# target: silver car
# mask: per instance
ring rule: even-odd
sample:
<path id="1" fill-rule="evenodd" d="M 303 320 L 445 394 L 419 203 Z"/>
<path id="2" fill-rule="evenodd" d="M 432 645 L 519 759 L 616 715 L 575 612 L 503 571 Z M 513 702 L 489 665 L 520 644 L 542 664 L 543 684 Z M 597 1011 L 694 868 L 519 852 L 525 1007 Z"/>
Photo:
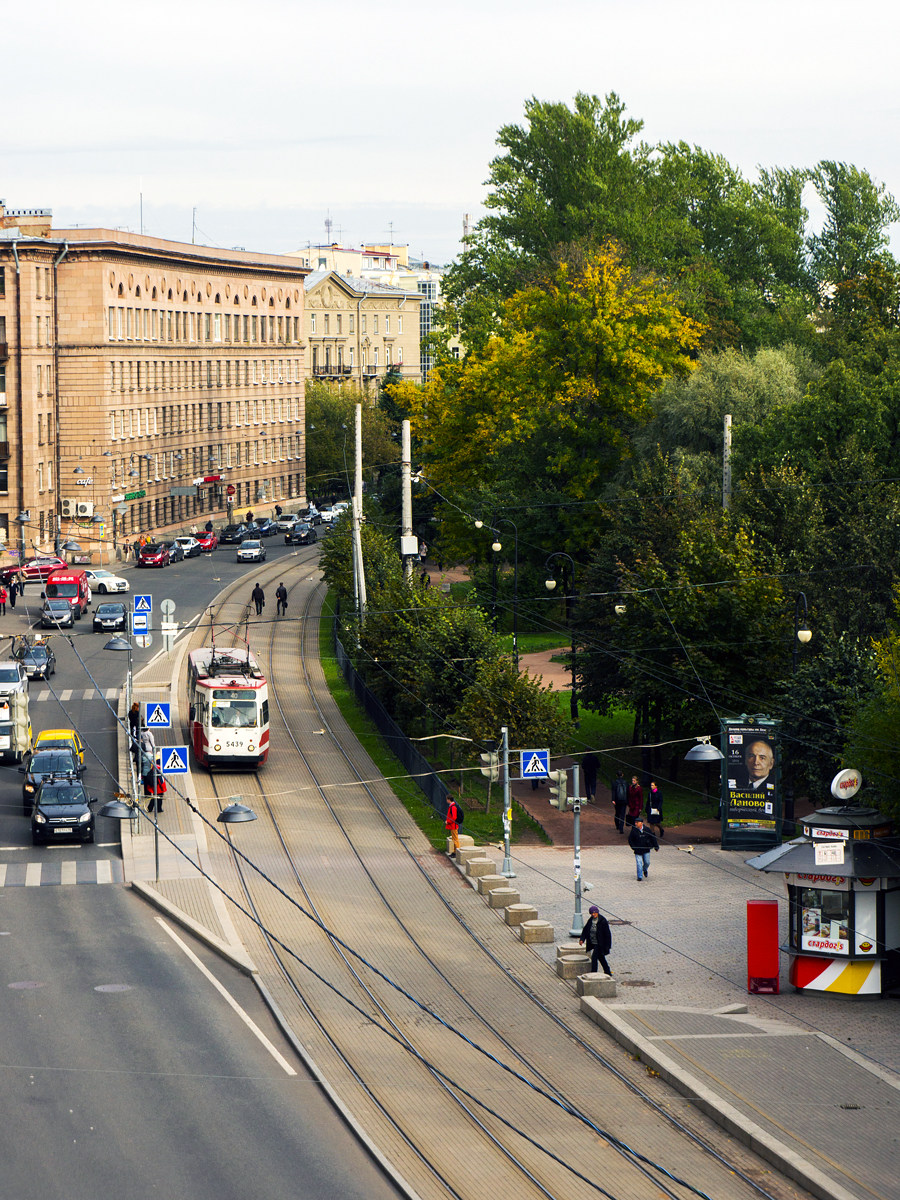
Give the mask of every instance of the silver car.
<path id="1" fill-rule="evenodd" d="M 262 542 L 258 540 L 244 540 L 240 545 L 237 551 L 236 561 L 240 562 L 247 561 L 252 561 L 258 562 L 266 560 L 266 550 Z"/>
<path id="2" fill-rule="evenodd" d="M 46 599 L 41 610 L 41 624 L 43 628 L 71 628 L 74 624 L 74 610 L 67 599 Z"/>

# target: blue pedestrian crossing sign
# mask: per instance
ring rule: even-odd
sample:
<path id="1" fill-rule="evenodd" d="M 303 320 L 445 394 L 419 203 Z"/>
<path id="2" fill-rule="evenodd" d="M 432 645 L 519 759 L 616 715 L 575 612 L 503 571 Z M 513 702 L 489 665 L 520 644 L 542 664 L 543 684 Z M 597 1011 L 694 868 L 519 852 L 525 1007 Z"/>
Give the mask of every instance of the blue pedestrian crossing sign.
<path id="1" fill-rule="evenodd" d="M 171 702 L 145 702 L 145 725 L 149 728 L 167 728 L 171 726 Z"/>
<path id="2" fill-rule="evenodd" d="M 152 594 L 135 594 L 133 598 L 133 613 L 146 613 L 148 614 L 152 612 Z"/>
<path id="3" fill-rule="evenodd" d="M 188 769 L 188 751 L 187 746 L 164 746 L 161 751 L 161 769 L 164 774 L 186 774 Z"/>
<path id="4" fill-rule="evenodd" d="M 543 749 L 531 749 L 521 751 L 521 778 L 526 779 L 546 778 L 549 774 L 549 748 Z"/>

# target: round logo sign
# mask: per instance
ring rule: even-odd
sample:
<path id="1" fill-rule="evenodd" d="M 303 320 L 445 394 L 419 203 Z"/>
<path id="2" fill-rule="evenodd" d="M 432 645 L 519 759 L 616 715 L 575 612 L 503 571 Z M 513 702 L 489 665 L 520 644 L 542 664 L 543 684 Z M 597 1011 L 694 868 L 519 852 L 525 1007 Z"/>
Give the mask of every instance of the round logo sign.
<path id="1" fill-rule="evenodd" d="M 858 792 L 862 782 L 861 775 L 856 769 L 846 769 L 841 771 L 833 778 L 830 789 L 832 795 L 838 799 L 850 798 Z"/>
<path id="2" fill-rule="evenodd" d="M 236 490 L 235 486 L 229 484 L 226 489 L 226 493 L 228 496 L 232 496 L 235 494 Z"/>

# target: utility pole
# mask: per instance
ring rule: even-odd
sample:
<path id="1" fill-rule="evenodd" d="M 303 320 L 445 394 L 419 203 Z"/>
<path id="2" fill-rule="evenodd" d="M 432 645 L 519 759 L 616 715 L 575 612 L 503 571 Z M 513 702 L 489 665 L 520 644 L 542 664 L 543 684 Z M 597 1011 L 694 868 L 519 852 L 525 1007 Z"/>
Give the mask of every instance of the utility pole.
<path id="1" fill-rule="evenodd" d="M 723 510 L 727 511 L 730 505 L 731 491 L 732 487 L 731 470 L 732 426 L 732 416 L 728 413 L 724 418 L 723 441 Z"/>
<path id="2" fill-rule="evenodd" d="M 414 559 L 418 552 L 418 539 L 413 537 L 412 524 L 411 473 L 411 435 L 410 420 L 402 421 L 401 434 L 401 463 L 402 521 L 400 550 L 403 563 L 404 577 L 408 584 L 412 579 Z"/>
<path id="3" fill-rule="evenodd" d="M 501 873 L 507 880 L 517 877 L 511 868 L 510 848 L 511 822 L 512 817 L 510 776 L 509 771 L 509 746 L 508 727 L 501 728 L 502 745 L 503 777 L 503 798 L 504 808 L 503 815 L 504 837 L 504 858 Z"/>
<path id="4" fill-rule="evenodd" d="M 358 599 L 358 618 L 360 625 L 364 621 L 367 599 L 361 543 L 361 529 L 363 510 L 362 469 L 362 406 L 358 403 L 355 407 L 355 488 L 353 500 L 353 512 L 354 554 L 357 566 Z"/>
<path id="5" fill-rule="evenodd" d="M 582 799 L 580 793 L 580 765 L 576 762 L 573 766 L 573 806 L 574 822 L 573 831 L 574 853 L 575 908 L 572 925 L 569 932 L 571 937 L 580 937 L 584 923 L 581 904 L 582 898 L 581 854 L 580 837 L 580 815 Z"/>

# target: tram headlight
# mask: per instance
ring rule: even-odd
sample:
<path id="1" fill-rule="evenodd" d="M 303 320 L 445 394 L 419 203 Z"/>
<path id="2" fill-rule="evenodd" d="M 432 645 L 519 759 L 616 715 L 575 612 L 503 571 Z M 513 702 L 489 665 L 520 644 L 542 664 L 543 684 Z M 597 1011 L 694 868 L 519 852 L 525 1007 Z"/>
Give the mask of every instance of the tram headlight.
<path id="1" fill-rule="evenodd" d="M 248 744 L 248 752 L 252 753 L 255 751 L 255 747 L 253 743 L 252 742 Z"/>
<path id="2" fill-rule="evenodd" d="M 217 753 L 221 751 L 221 745 L 220 743 L 216 743 L 213 747 L 213 751 Z"/>

